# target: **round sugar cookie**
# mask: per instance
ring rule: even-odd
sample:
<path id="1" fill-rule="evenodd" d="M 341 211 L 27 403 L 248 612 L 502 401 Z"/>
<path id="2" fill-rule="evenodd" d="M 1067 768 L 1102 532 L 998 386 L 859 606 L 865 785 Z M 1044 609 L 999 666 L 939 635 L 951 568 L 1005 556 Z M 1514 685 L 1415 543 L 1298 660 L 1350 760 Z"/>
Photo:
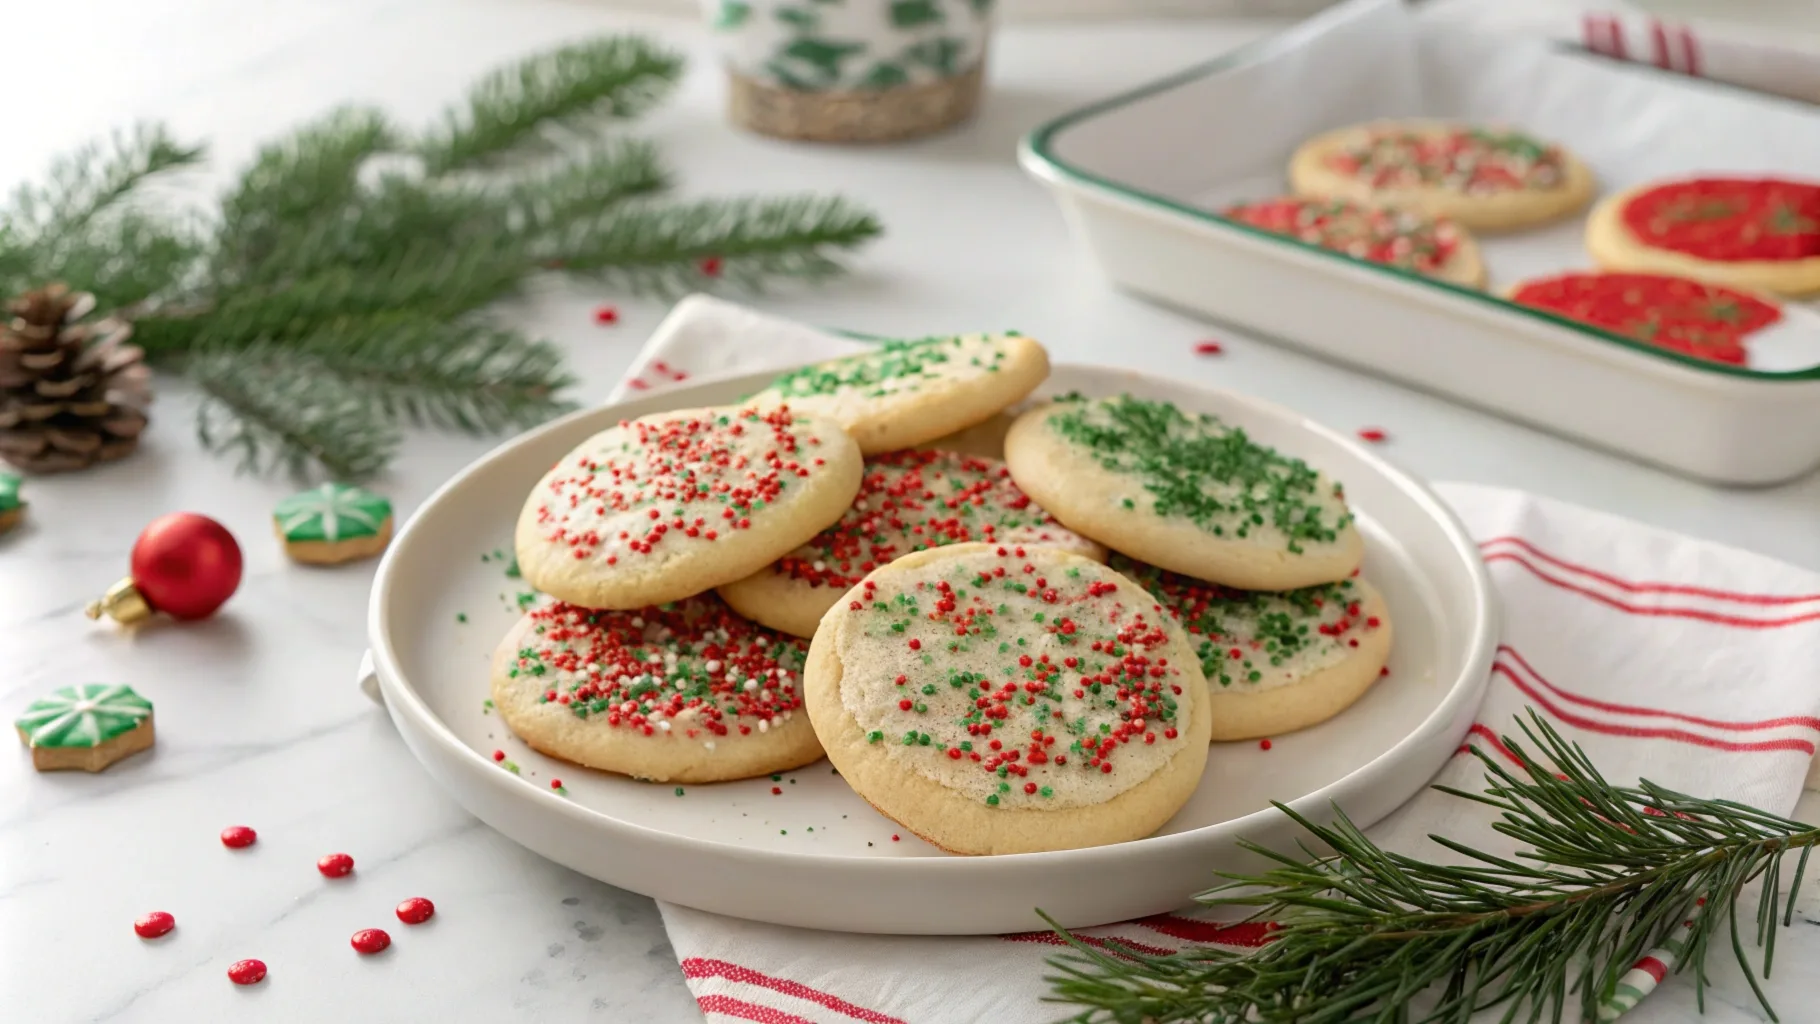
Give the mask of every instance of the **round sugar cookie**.
<path id="1" fill-rule="evenodd" d="M 831 761 L 856 792 L 884 814 L 943 850 L 966 854 L 1022 853 L 1118 843 L 1148 836 L 1175 814 L 1197 788 L 1206 760 L 1210 718 L 1204 680 L 1181 628 L 1138 586 L 1097 562 L 1055 548 L 962 544 L 913 553 L 871 574 L 828 614 L 812 643 L 805 678 L 808 711 Z"/>
<path id="2" fill-rule="evenodd" d="M 516 736 L 540 752 L 588 767 L 660 782 L 698 783 L 742 779 L 798 767 L 821 758 L 821 750 L 802 704 L 801 677 L 807 645 L 741 619 L 711 594 L 657 607 L 629 610 L 590 610 L 554 601 L 525 615 L 500 643 L 493 658 L 491 688 L 495 708 Z"/>
<path id="3" fill-rule="evenodd" d="M 1697 178 L 1639 186 L 1610 196 L 1596 206 L 1587 220 L 1585 246 L 1596 263 L 1605 269 L 1670 274 L 1792 297 L 1820 293 L 1820 184 L 1774 179 Z"/>
<path id="4" fill-rule="evenodd" d="M 1102 561 L 1105 548 L 1064 528 L 1015 486 L 1002 462 L 937 451 L 905 450 L 868 458 L 859 494 L 840 521 L 777 562 L 744 579 L 719 587 L 720 595 L 741 615 L 799 637 L 812 637 L 825 612 L 869 572 L 910 552 L 947 544 L 970 542 L 1056 545 Z"/>
<path id="5" fill-rule="evenodd" d="M 1415 211 L 1372 205 L 1341 198 L 1286 197 L 1232 205 L 1222 212 L 1226 217 L 1247 225 L 1361 259 L 1472 288 L 1485 285 L 1485 268 L 1475 239 L 1451 219 Z"/>
<path id="6" fill-rule="evenodd" d="M 804 367 L 785 373 L 751 400 L 762 406 L 788 404 L 791 408 L 833 417 L 853 437 L 865 455 L 914 447 L 983 422 L 1029 395 L 1048 375 L 1048 356 L 1040 344 L 1019 334 L 950 336 L 911 342 L 887 342 L 875 350 Z"/>
<path id="7" fill-rule="evenodd" d="M 748 407 L 673 411 L 622 423 L 583 442 L 541 479 L 526 501 L 516 527 L 515 546 L 519 568 L 530 585 L 565 602 L 592 608 L 633 609 L 688 597 L 749 575 L 804 543 L 845 513 L 858 489 L 863 464 L 855 443 L 829 418 L 784 407 L 761 410 Z"/>
<path id="8" fill-rule="evenodd" d="M 1392 643 L 1392 622 L 1382 596 L 1361 577 L 1284 592 L 1240 591 L 1176 574 L 1114 554 L 1109 564 L 1147 590 L 1186 630 L 1208 684 L 1215 741 L 1251 739 L 1281 735 L 1326 721 L 1356 702 L 1383 673 Z"/>
<path id="9" fill-rule="evenodd" d="M 1251 441 L 1243 432 L 1210 415 L 1186 412 L 1167 402 L 1122 395 L 1092 399 L 1070 396 L 1020 416 L 1006 438 L 1007 464 L 1016 483 L 1064 525 L 1119 552 L 1192 577 L 1247 590 L 1288 590 L 1347 578 L 1359 567 L 1364 548 L 1339 485 L 1303 462 Z"/>
<path id="10" fill-rule="evenodd" d="M 1491 231 L 1521 228 L 1561 218 L 1583 208 L 1597 189 L 1592 173 L 1584 163 L 1561 147 L 1513 130 L 1440 121 L 1385 121 L 1357 125 L 1322 134 L 1304 143 L 1292 156 L 1289 172 L 1292 189 L 1297 195 L 1345 199 L 1448 217 L 1467 229 Z"/>
<path id="11" fill-rule="evenodd" d="M 915 446 L 922 449 L 952 452 L 983 458 L 1003 460 L 1004 438 L 1015 418 L 1014 409 L 995 414 L 989 418 L 972 426 Z"/>
<path id="12" fill-rule="evenodd" d="M 1572 272 L 1518 282 L 1507 295 L 1512 302 L 1585 323 L 1642 343 L 1706 360 L 1735 365 L 1748 365 L 1749 353 L 1746 344 L 1751 335 L 1774 326 L 1784 318 L 1776 303 L 1740 290 L 1682 276 L 1610 271 Z"/>

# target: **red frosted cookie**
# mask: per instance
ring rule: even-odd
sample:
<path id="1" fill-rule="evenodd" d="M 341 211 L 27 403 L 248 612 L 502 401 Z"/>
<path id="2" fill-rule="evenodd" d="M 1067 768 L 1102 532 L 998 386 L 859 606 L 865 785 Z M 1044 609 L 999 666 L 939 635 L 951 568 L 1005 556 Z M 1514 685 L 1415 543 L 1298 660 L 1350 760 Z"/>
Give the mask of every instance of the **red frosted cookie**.
<path id="1" fill-rule="evenodd" d="M 1776 305 L 1739 290 L 1668 275 L 1603 272 L 1575 272 L 1523 282 L 1511 290 L 1511 301 L 1538 308 L 1652 345 L 1715 362 L 1742 365 L 1747 363 L 1745 336 L 1779 322 L 1783 316 Z"/>
<path id="2" fill-rule="evenodd" d="M 1779 179 L 1695 178 L 1632 188 L 1602 200 L 1589 217 L 1585 245 L 1596 262 L 1605 269 L 1673 274 L 1783 295 L 1804 295 L 1820 292 L 1820 185 Z"/>

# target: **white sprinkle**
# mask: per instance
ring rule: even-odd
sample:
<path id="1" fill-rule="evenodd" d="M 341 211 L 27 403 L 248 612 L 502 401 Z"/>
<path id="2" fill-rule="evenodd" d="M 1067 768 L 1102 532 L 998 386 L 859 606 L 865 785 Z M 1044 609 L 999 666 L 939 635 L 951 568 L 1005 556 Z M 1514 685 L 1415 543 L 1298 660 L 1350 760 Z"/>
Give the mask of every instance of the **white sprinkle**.
<path id="1" fill-rule="evenodd" d="M 742 687 L 747 693 L 758 689 L 758 681 L 752 678 L 748 678 L 744 682 Z"/>
<path id="2" fill-rule="evenodd" d="M 659 664 L 663 662 L 663 656 L 657 653 L 652 653 L 647 659 L 647 664 Z"/>
<path id="3" fill-rule="evenodd" d="M 702 744 L 707 751 L 712 752 L 716 749 L 716 743 L 712 740 L 707 740 Z"/>
<path id="4" fill-rule="evenodd" d="M 646 622 L 639 616 L 635 616 L 630 620 L 630 624 L 635 628 L 643 628 Z"/>
<path id="5" fill-rule="evenodd" d="M 671 723 L 666 720 L 661 720 L 657 722 L 657 726 L 660 730 L 668 732 L 671 728 Z"/>
<path id="6" fill-rule="evenodd" d="M 629 714 L 637 710 L 637 705 L 634 701 L 628 700 L 622 704 L 620 709 L 622 713 Z"/>
<path id="7" fill-rule="evenodd" d="M 706 672 L 711 674 L 720 672 L 722 669 L 722 665 L 720 661 L 716 659 L 710 660 L 703 667 Z"/>
<path id="8" fill-rule="evenodd" d="M 768 720 L 764 719 L 760 719 L 758 723 L 758 730 L 760 733 L 764 733 L 768 731 Z"/>
<path id="9" fill-rule="evenodd" d="M 817 559 L 812 565 L 813 569 L 818 572 L 825 571 L 826 567 L 825 561 Z"/>

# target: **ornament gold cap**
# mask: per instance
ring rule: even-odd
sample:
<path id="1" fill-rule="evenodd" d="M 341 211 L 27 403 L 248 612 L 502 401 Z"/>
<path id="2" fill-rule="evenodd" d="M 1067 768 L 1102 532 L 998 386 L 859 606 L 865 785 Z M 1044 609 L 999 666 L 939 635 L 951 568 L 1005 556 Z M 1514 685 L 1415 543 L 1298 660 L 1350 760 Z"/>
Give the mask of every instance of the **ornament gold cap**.
<path id="1" fill-rule="evenodd" d="M 120 580 L 109 588 L 101 598 L 90 603 L 85 610 L 86 617 L 96 621 L 104 614 L 123 624 L 137 623 L 150 617 L 154 612 L 130 577 Z"/>

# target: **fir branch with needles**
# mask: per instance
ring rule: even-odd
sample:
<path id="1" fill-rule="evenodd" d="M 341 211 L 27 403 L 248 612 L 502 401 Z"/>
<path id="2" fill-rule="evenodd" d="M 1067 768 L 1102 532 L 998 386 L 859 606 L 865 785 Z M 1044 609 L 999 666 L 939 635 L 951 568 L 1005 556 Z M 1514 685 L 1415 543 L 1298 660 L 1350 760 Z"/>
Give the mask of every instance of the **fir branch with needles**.
<path id="1" fill-rule="evenodd" d="M 153 201 L 157 179 L 199 162 L 202 152 L 152 125 L 59 160 L 44 183 L 20 188 L 0 215 L 0 284 L 11 294 L 54 280 L 97 295 L 100 309 L 135 323 L 135 341 L 158 369 L 189 376 L 203 392 L 197 432 L 206 448 L 236 457 L 247 470 L 356 479 L 382 471 L 395 454 L 403 424 L 482 433 L 532 425 L 569 407 L 561 392 L 573 382 L 557 349 L 502 321 L 495 304 L 520 295 L 538 275 L 558 273 L 609 282 L 635 293 L 671 297 L 688 290 L 819 281 L 843 270 L 841 258 L 880 234 L 872 214 L 834 196 L 672 200 L 675 176 L 655 146 L 618 130 L 668 97 L 684 69 L 680 55 L 641 36 L 614 36 L 533 55 L 490 73 L 430 126 L 417 132 L 372 107 L 340 107 L 263 146 L 210 210 Z"/>
<path id="2" fill-rule="evenodd" d="M 1464 862 L 1443 865 L 1383 850 L 1335 808 L 1333 824 L 1321 825 L 1279 804 L 1310 836 L 1293 855 L 1243 843 L 1276 866 L 1260 873 L 1223 875 L 1227 883 L 1198 897 L 1206 905 L 1246 908 L 1278 926 L 1261 948 L 1245 954 L 1210 948 L 1163 956 L 1147 955 L 1110 939 L 1099 949 L 1062 932 L 1074 951 L 1052 960 L 1052 999 L 1081 1008 L 1073 1019 L 1084 1024 L 1194 1022 L 1275 1024 L 1371 1021 L 1400 1024 L 1465 1024 L 1477 1011 L 1504 1006 L 1503 1021 L 1592 1021 L 1630 966 L 1677 931 L 1687 931 L 1688 951 L 1676 970 L 1690 970 L 1704 1009 L 1707 957 L 1717 945 L 1728 945 L 1769 1018 L 1777 1019 L 1757 981 L 1756 958 L 1766 978 L 1773 967 L 1777 927 L 1789 925 L 1810 852 L 1820 841 L 1820 828 L 1729 801 L 1697 798 L 1643 781 L 1634 787 L 1609 784 L 1582 751 L 1533 712 L 1522 728 L 1526 741 L 1502 740 L 1525 770 L 1519 776 L 1474 747 L 1487 772 L 1484 792 L 1436 788 L 1497 810 L 1496 830 L 1527 847 L 1513 859 L 1486 853 L 1441 836 L 1430 837 Z M 1739 921 L 1739 900 L 1754 883 L 1758 902 L 1753 922 Z M 1791 852 L 1798 858 L 1784 891 L 1783 861 Z"/>

